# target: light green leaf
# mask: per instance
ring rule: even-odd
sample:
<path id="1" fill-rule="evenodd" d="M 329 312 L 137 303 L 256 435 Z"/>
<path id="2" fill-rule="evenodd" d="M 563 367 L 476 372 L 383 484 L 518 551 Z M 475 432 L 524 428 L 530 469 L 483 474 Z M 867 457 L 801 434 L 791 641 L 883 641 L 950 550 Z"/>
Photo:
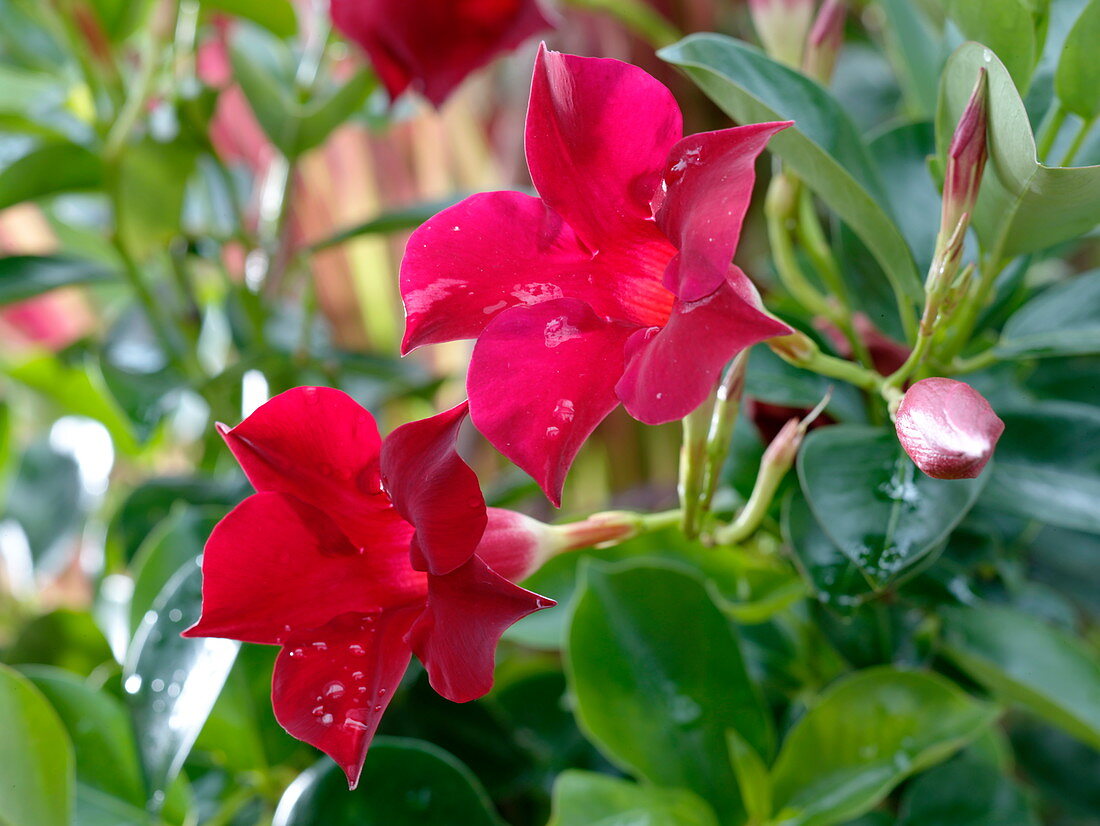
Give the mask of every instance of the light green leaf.
<path id="1" fill-rule="evenodd" d="M 768 769 L 757 751 L 750 746 L 736 731 L 731 730 L 726 733 L 731 760 L 741 793 L 746 812 L 751 823 L 765 823 L 772 815 L 772 784 Z"/>
<path id="2" fill-rule="evenodd" d="M 967 39 L 986 44 L 1005 61 L 1008 69 L 1018 88 L 1026 91 L 1037 57 L 1037 41 L 1032 11 L 1024 0 L 945 0 L 948 13 Z"/>
<path id="3" fill-rule="evenodd" d="M 0 209 L 26 201 L 66 192 L 102 188 L 104 172 L 100 158 L 83 147 L 69 143 L 50 144 L 34 150 L 11 163 L 0 172 Z"/>
<path id="4" fill-rule="evenodd" d="M 712 810 L 694 794 L 685 790 L 639 785 L 629 781 L 591 772 L 568 770 L 557 777 L 553 793 L 553 811 L 548 826 L 719 826 Z"/>
<path id="5" fill-rule="evenodd" d="M 120 157 L 116 185 L 119 191 L 117 227 L 131 253 L 140 260 L 162 250 L 165 244 L 180 232 L 184 199 L 188 180 L 195 167 L 197 154 L 194 148 L 181 143 L 159 143 L 148 140 L 128 147 Z"/>
<path id="6" fill-rule="evenodd" d="M 1001 358 L 1038 357 L 1100 353 L 1100 270 L 1094 270 L 1045 291 L 1027 303 L 1008 319 L 996 349 Z"/>
<path id="7" fill-rule="evenodd" d="M 1100 62 L 1097 58 L 1096 50 L 1100 40 L 1100 0 L 1092 0 L 1083 11 L 1067 37 L 1054 79 L 1055 93 L 1068 110 L 1087 120 L 1095 119 L 1100 113 Z"/>
<path id="8" fill-rule="evenodd" d="M 0 258 L 0 305 L 27 299 L 59 287 L 80 284 L 107 282 L 117 279 L 117 275 L 99 263 L 91 260 L 57 256 L 9 256 Z"/>
<path id="9" fill-rule="evenodd" d="M 49 703 L 26 678 L 4 665 L 0 665 L 0 801 L 0 822 L 5 826 L 70 826 L 75 783 L 73 749 L 61 720 Z"/>
<path id="10" fill-rule="evenodd" d="M 362 108 L 371 92 L 377 87 L 377 80 L 373 73 L 364 69 L 340 86 L 326 98 L 315 100 L 301 110 L 293 151 L 295 155 L 304 153 L 322 144 L 332 132 L 352 115 Z"/>
<path id="11" fill-rule="evenodd" d="M 1095 651 L 1065 632 L 1011 609 L 990 605 L 950 609 L 944 612 L 945 628 L 944 651 L 960 668 L 1006 701 L 1022 706 L 1095 748 L 1100 749 L 1100 668 Z"/>
<path id="12" fill-rule="evenodd" d="M 1086 233 L 1100 222 L 1100 166 L 1066 168 L 1045 166 L 1037 162 L 1035 142 L 1026 110 L 1007 70 L 990 49 L 974 42 L 963 44 L 949 59 L 943 75 L 936 122 L 938 152 L 942 160 L 982 67 L 989 72 L 989 154 L 973 224 L 984 249 L 1000 260 L 1053 246 Z"/>
<path id="13" fill-rule="evenodd" d="M 566 657 L 567 671 L 576 700 L 578 721 L 596 744 L 618 764 L 656 785 L 691 789 L 711 804 L 722 821 L 739 819 L 745 810 L 728 755 L 727 730 L 736 730 L 758 753 L 769 754 L 772 742 L 771 723 L 758 692 L 746 672 L 738 637 L 701 582 L 678 566 L 649 563 L 613 567 L 589 564 L 573 606 Z"/>
<path id="14" fill-rule="evenodd" d="M 911 253 L 894 222 L 883 208 L 882 185 L 864 144 L 842 108 L 823 88 L 794 70 L 774 62 L 752 46 L 718 34 L 696 34 L 660 51 L 661 58 L 683 69 L 733 120 L 744 123 L 794 119 L 796 125 L 775 136 L 769 143 L 769 150 L 784 161 L 803 181 L 850 226 L 872 252 L 899 296 L 918 301 L 924 293 Z"/>
<path id="15" fill-rule="evenodd" d="M 293 36 L 299 29 L 294 7 L 289 0 L 200 0 L 200 5 L 211 10 L 215 10 L 247 19 L 264 27 L 279 37 L 286 38 Z"/>
<path id="16" fill-rule="evenodd" d="M 908 775 L 932 766 L 976 738 L 996 718 L 996 708 L 974 700 L 945 678 L 935 674 L 880 667 L 847 676 L 824 693 L 789 733 L 772 772 L 777 820 L 787 826 L 825 826 L 853 818 L 871 809 Z"/>

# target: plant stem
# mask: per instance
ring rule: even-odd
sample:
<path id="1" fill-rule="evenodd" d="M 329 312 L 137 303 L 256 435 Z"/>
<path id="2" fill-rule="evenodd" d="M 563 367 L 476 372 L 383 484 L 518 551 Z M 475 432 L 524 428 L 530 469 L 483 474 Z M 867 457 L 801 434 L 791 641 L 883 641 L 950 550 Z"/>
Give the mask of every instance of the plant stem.
<path id="1" fill-rule="evenodd" d="M 1059 100 L 1055 106 L 1044 118 L 1038 136 L 1036 153 L 1040 162 L 1044 162 L 1049 154 L 1067 116 L 1068 112 L 1062 105 Z"/>
<path id="2" fill-rule="evenodd" d="M 745 350 L 737 355 L 727 370 L 717 391 L 707 441 L 706 470 L 704 474 L 703 492 L 701 507 L 703 516 L 709 512 L 733 438 L 733 430 L 738 416 L 750 350 Z"/>
<path id="3" fill-rule="evenodd" d="M 839 379 L 874 394 L 880 393 L 883 383 L 883 377 L 874 371 L 853 362 L 823 353 L 807 336 L 797 334 L 812 346 L 807 351 L 795 353 L 782 345 L 783 339 L 773 339 L 766 343 L 774 352 L 790 364 L 832 378 Z"/>
<path id="4" fill-rule="evenodd" d="M 791 236 L 791 228 L 795 221 L 795 201 L 797 197 L 798 181 L 786 175 L 781 174 L 774 177 L 769 187 L 765 203 L 765 212 L 769 241 L 775 267 L 781 281 L 790 294 L 811 313 L 828 317 L 833 314 L 826 297 L 809 282 L 798 263 Z"/>
<path id="5" fill-rule="evenodd" d="M 1093 119 L 1083 120 L 1071 144 L 1067 150 L 1059 166 L 1065 167 L 1069 166 L 1073 161 L 1097 119 L 1094 115 Z"/>
<path id="6" fill-rule="evenodd" d="M 690 538 L 698 537 L 701 514 L 701 504 L 706 466 L 707 436 L 707 424 L 710 418 L 710 414 L 705 403 L 682 419 L 682 439 L 680 451 L 678 490 L 682 514 L 682 528 L 685 535 Z"/>
<path id="7" fill-rule="evenodd" d="M 976 288 L 972 294 L 964 298 L 953 325 L 952 337 L 940 355 L 941 360 L 948 362 L 960 353 L 969 341 L 977 324 L 979 317 L 987 302 L 997 278 L 1003 270 L 1007 262 L 996 260 L 1001 257 L 997 254 L 985 259 L 982 263 L 980 279 Z"/>

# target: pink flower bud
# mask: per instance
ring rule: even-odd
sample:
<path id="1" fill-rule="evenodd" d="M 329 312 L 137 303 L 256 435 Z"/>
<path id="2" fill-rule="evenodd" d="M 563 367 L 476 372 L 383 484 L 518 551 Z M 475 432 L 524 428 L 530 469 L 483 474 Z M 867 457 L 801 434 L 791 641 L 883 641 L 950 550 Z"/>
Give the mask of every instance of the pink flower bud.
<path id="1" fill-rule="evenodd" d="M 563 549 L 552 527 L 520 513 L 504 509 L 488 508 L 488 523 L 477 549 L 477 555 L 501 576 L 514 582 L 522 580 L 536 571 L 549 559 Z"/>
<path id="2" fill-rule="evenodd" d="M 810 31 L 802 66 L 804 74 L 826 85 L 832 77 L 839 54 L 843 44 L 844 26 L 846 15 L 846 8 L 843 0 L 825 0 L 821 7 Z"/>
<path id="3" fill-rule="evenodd" d="M 903 448 L 918 467 L 930 477 L 941 479 L 975 478 L 979 475 L 992 455 L 996 444 L 1004 429 L 1004 424 L 981 394 L 964 382 L 945 378 L 927 378 L 916 383 L 905 393 L 896 415 L 896 430 Z"/>
<path id="4" fill-rule="evenodd" d="M 768 55 L 779 61 L 798 68 L 802 63 L 802 58 L 807 36 L 814 18 L 815 0 L 749 0 L 749 9 L 754 27 Z"/>
<path id="5" fill-rule="evenodd" d="M 941 234 L 945 239 L 952 236 L 964 214 L 973 214 L 988 153 L 987 138 L 988 114 L 988 79 L 986 70 L 982 68 L 966 108 L 957 126 L 948 150 L 943 196 L 943 207 L 941 225 Z"/>

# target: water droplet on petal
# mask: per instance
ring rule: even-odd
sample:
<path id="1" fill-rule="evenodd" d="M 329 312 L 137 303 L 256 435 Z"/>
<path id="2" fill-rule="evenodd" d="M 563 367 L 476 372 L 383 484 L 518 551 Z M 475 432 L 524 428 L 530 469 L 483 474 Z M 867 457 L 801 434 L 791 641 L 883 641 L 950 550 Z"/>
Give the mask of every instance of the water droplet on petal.
<path id="1" fill-rule="evenodd" d="M 326 685 L 324 691 L 324 695 L 333 699 L 338 699 L 344 696 L 345 690 L 345 686 L 341 683 L 337 681 L 333 681 Z"/>

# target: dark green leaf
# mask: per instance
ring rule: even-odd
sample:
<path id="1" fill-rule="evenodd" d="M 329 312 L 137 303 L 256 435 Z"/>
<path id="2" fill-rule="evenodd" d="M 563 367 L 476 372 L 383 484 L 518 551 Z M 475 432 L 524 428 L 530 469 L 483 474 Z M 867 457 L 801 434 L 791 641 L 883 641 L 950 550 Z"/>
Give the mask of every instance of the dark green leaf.
<path id="1" fill-rule="evenodd" d="M 730 730 L 726 732 L 730 756 L 748 818 L 751 823 L 766 823 L 772 813 L 772 785 L 768 768 L 756 750 L 744 741 L 736 731 Z"/>
<path id="2" fill-rule="evenodd" d="M 23 300 L 62 286 L 113 281 L 117 278 L 117 274 L 95 261 L 57 256 L 10 256 L 0 258 L 0 305 Z"/>
<path id="3" fill-rule="evenodd" d="M 969 826 L 1040 826 L 1026 794 L 1010 775 L 1005 774 L 997 765 L 972 754 L 968 751 L 918 777 L 908 786 L 903 797 L 898 826 L 936 826 L 953 823 Z"/>
<path id="4" fill-rule="evenodd" d="M 204 7 L 248 19 L 264 27 L 279 37 L 288 38 L 297 33 L 298 27 L 294 5 L 288 0 L 200 0 L 200 4 Z"/>
<path id="5" fill-rule="evenodd" d="M 806 440 L 798 458 L 798 473 L 803 491 L 817 521 L 836 545 L 869 577 L 881 586 L 912 570 L 938 548 L 975 502 L 986 479 L 948 481 L 933 479 L 919 472 L 901 449 L 892 430 L 851 425 L 840 425 L 814 430 Z"/>
<path id="6" fill-rule="evenodd" d="M 294 155 L 302 154 L 322 144 L 334 130 L 364 106 L 370 93 L 377 87 L 377 81 L 373 73 L 364 69 L 342 85 L 326 98 L 312 101 L 301 112 L 294 147 Z"/>
<path id="7" fill-rule="evenodd" d="M 641 786 L 626 780 L 595 773 L 572 770 L 560 774 L 554 786 L 554 811 L 548 826 L 718 826 L 718 820 L 705 802 L 687 790 Z"/>
<path id="8" fill-rule="evenodd" d="M 788 734 L 773 770 L 775 805 L 780 821 L 788 826 L 825 826 L 853 818 L 871 809 L 904 778 L 939 762 L 977 737 L 996 718 L 996 709 L 971 698 L 950 682 L 935 674 L 883 667 L 855 673 L 839 681 L 818 699 Z"/>
<path id="9" fill-rule="evenodd" d="M 1088 121 L 1094 119 L 1100 114 L 1100 60 L 1097 60 L 1096 49 L 1100 39 L 1100 0 L 1092 0 L 1083 11 L 1067 37 L 1054 79 L 1056 94 L 1067 109 Z"/>
<path id="10" fill-rule="evenodd" d="M 997 411 L 1005 423 L 1005 431 L 997 447 L 992 472 L 985 472 L 991 478 L 982 496 L 983 504 L 1056 526 L 1100 534 L 1100 444 L 1100 411 L 1090 405 L 1061 402 L 1044 402 L 1029 407 Z"/>
<path id="11" fill-rule="evenodd" d="M 648 564 L 607 567 L 588 565 L 583 586 L 576 597 L 571 620 L 566 661 L 580 724 L 614 761 L 654 784 L 690 789 L 709 801 L 721 819 L 735 820 L 743 815 L 743 804 L 729 760 L 726 733 L 731 728 L 761 754 L 770 754 L 772 739 L 770 720 L 745 669 L 737 636 L 700 581 L 676 566 Z"/>
<path id="12" fill-rule="evenodd" d="M 837 384 L 818 374 L 791 365 L 784 361 L 766 346 L 757 346 L 752 350 L 746 376 L 745 393 L 752 398 L 772 404 L 798 408 L 813 408 L 827 395 L 831 386 L 834 391 L 826 408 L 828 413 L 839 420 L 861 422 L 866 420 L 865 408 L 859 391 L 847 384 Z"/>
<path id="13" fill-rule="evenodd" d="M 0 752 L 0 820 L 4 826 L 70 826 L 75 782 L 73 749 L 62 723 L 50 705 L 26 678 L 6 666 L 0 665 Z"/>
<path id="14" fill-rule="evenodd" d="M 945 626 L 944 652 L 962 669 L 997 695 L 1026 708 L 1095 748 L 1100 748 L 1100 668 L 1095 653 L 1079 640 L 1038 620 L 1010 609 L 988 605 L 950 609 L 944 612 Z"/>
<path id="15" fill-rule="evenodd" d="M 945 57 L 942 41 L 918 5 L 908 0 L 881 0 L 881 6 L 886 16 L 886 38 L 888 47 L 914 114 L 928 119 L 934 114 L 937 95 L 937 82 Z"/>
<path id="16" fill-rule="evenodd" d="M 93 189 L 102 187 L 104 173 L 101 161 L 96 155 L 81 146 L 66 143 L 47 145 L 33 151 L 13 162 L 0 172 L 0 210 L 25 201 L 65 192 Z"/>
<path id="17" fill-rule="evenodd" d="M 978 43 L 965 43 L 950 57 L 944 71 L 936 121 L 937 145 L 942 159 L 982 67 L 989 72 L 989 157 L 972 223 L 984 248 L 999 260 L 1049 247 L 1088 232 L 1100 221 L 1100 166 L 1073 168 L 1049 167 L 1037 163 L 1035 142 L 1025 108 L 1007 70 L 992 51 Z"/>
<path id="18" fill-rule="evenodd" d="M 867 150 L 848 117 L 828 92 L 796 71 L 774 62 L 749 45 L 717 34 L 696 34 L 660 51 L 660 57 L 681 68 L 737 122 L 746 123 L 790 119 L 797 123 L 772 139 L 768 146 L 846 222 L 872 251 L 898 294 L 917 301 L 922 294 L 921 281 L 906 243 L 883 207 L 882 186 Z"/>
<path id="19" fill-rule="evenodd" d="M 946 0 L 948 13 L 967 39 L 987 44 L 1005 63 L 1018 88 L 1026 91 L 1037 57 L 1037 48 L 1035 28 L 1031 10 L 1025 0 Z"/>
<path id="20" fill-rule="evenodd" d="M 171 579 L 135 633 L 124 668 L 124 688 L 127 694 L 152 808 L 159 808 L 164 803 L 164 792 L 178 774 L 219 694 L 237 654 L 239 643 L 230 640 L 203 638 L 185 639 L 179 634 L 198 619 L 201 602 L 201 571 L 197 563 L 187 565 Z"/>
<path id="21" fill-rule="evenodd" d="M 82 525 L 86 514 L 83 486 L 79 467 L 70 454 L 56 452 L 46 440 L 31 444 L 23 453 L 18 470 L 8 492 L 4 516 L 17 522 L 24 532 L 35 567 L 54 575 L 71 561 L 71 549 L 66 543 Z"/>
<path id="22" fill-rule="evenodd" d="M 321 761 L 298 777 L 283 796 L 275 815 L 274 826 L 418 826 L 425 823 L 434 826 L 500 826 L 500 822 L 477 778 L 456 758 L 430 743 L 402 738 L 376 737 L 369 750 L 357 791 L 349 793 L 343 772 L 328 760 Z"/>
<path id="23" fill-rule="evenodd" d="M 1056 802 L 1057 808 L 1072 811 L 1084 816 L 1093 816 L 1100 811 L 1100 786 L 1095 779 L 1100 776 L 1100 750 L 1089 747 L 1065 734 L 1061 730 L 1046 725 L 1037 719 L 1023 718 L 1014 722 L 1011 733 L 1014 751 L 1022 774 L 1044 792 L 1045 803 Z M 1080 826 L 1095 826 L 1086 819 Z"/>
<path id="24" fill-rule="evenodd" d="M 1094 270 L 1047 290 L 1030 301 L 1010 317 L 1003 330 L 996 352 L 1004 358 L 1036 357 L 1100 353 L 1100 270 Z"/>
<path id="25" fill-rule="evenodd" d="M 57 609 L 33 619 L 22 628 L 15 640 L 5 653 L 4 660 L 12 664 L 35 664 L 56 666 L 81 675 L 88 675 L 105 663 L 113 661 L 111 650 L 101 631 L 90 614 L 70 609 Z"/>
<path id="26" fill-rule="evenodd" d="M 76 803 L 74 819 L 72 826 L 154 826 L 153 816 L 143 809 L 104 793 L 97 789 L 78 782 L 76 786 Z"/>

